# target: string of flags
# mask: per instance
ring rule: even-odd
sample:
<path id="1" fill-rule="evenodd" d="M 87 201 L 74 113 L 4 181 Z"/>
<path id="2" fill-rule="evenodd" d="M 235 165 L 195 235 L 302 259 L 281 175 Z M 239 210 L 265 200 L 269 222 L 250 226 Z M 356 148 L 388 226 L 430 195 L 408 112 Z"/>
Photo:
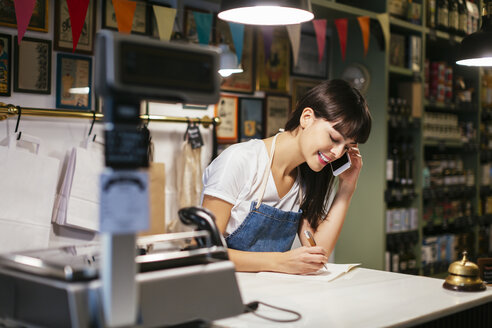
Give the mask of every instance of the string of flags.
<path id="1" fill-rule="evenodd" d="M 85 20 L 90 0 L 66 0 L 72 27 L 73 50 L 75 51 Z M 130 34 L 137 2 L 129 0 L 112 0 L 119 32 Z M 156 19 L 160 39 L 168 41 L 171 36 L 176 16 L 176 9 L 153 5 L 153 9 Z M 15 5 L 18 33 L 18 42 L 20 43 L 25 33 L 32 15 L 36 0 L 15 0 Z M 209 44 L 212 27 L 213 17 L 212 13 L 193 12 L 199 44 Z M 313 24 L 318 48 L 318 62 L 322 61 L 326 47 L 326 41 L 327 19 L 316 19 L 305 24 Z M 348 34 L 348 18 L 340 18 L 333 21 L 337 31 L 342 60 L 345 60 Z M 294 63 L 297 64 L 299 56 L 301 35 L 301 24 L 286 26 L 292 49 Z M 229 24 L 238 62 L 241 62 L 244 36 L 244 25 L 233 23 Z M 357 17 L 357 21 L 361 31 L 363 43 L 364 56 L 366 56 L 369 48 L 370 34 L 370 18 L 366 16 Z M 269 58 L 269 51 L 273 42 L 273 27 L 266 26 L 261 28 L 265 51 L 265 58 Z M 387 17 L 382 16 L 377 18 L 382 27 L 385 39 L 387 43 Z"/>

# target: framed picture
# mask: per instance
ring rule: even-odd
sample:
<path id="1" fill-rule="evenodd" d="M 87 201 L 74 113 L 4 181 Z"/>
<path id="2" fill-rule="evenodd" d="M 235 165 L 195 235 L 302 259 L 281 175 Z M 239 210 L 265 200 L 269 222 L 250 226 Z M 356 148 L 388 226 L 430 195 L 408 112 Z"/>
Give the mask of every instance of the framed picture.
<path id="1" fill-rule="evenodd" d="M 11 35 L 5 34 L 0 34 L 0 96 L 11 96 L 11 73 L 12 69 L 11 64 L 12 53 L 11 42 Z"/>
<path id="2" fill-rule="evenodd" d="M 210 13 L 210 12 L 206 10 L 185 5 L 184 8 L 184 14 L 183 18 L 184 24 L 183 28 L 184 38 L 190 42 L 195 43 L 199 43 L 198 34 L 197 28 L 193 12 Z M 216 25 L 212 23 L 213 26 Z M 209 39 L 212 41 L 212 38 Z"/>
<path id="3" fill-rule="evenodd" d="M 82 109 L 86 110 L 91 109 L 92 87 L 92 78 L 91 74 L 92 70 L 92 58 L 65 54 L 58 54 L 57 59 L 56 104 L 57 108 L 78 109 Z"/>
<path id="4" fill-rule="evenodd" d="M 30 30 L 42 32 L 48 32 L 49 21 L 48 17 L 49 9 L 49 0 L 36 0 L 33 12 L 27 29 Z M 0 25 L 10 27 L 16 28 L 17 24 L 15 11 L 14 0 L 2 0 L 0 3 Z"/>
<path id="5" fill-rule="evenodd" d="M 290 106 L 290 96 L 274 95 L 268 95 L 266 98 L 266 105 L 265 116 L 266 120 L 265 137 L 270 137 L 278 133 L 279 129 L 283 129 L 285 125 L 288 120 L 291 109 Z"/>
<path id="6" fill-rule="evenodd" d="M 259 139 L 263 138 L 263 133 L 264 129 L 263 124 L 263 104 L 264 102 L 262 98 L 239 98 L 239 141 L 246 141 L 252 139 Z"/>
<path id="7" fill-rule="evenodd" d="M 237 142 L 238 136 L 238 97 L 234 96 L 226 95 L 222 95 L 219 100 L 215 107 L 215 116 L 218 116 L 221 120 L 221 124 L 217 126 L 217 137 L 218 143 L 232 143 Z"/>
<path id="8" fill-rule="evenodd" d="M 254 59 L 254 31 L 252 26 L 247 26 L 246 24 L 244 31 L 243 49 L 242 51 L 241 66 L 244 72 L 230 75 L 230 76 L 222 80 L 221 90 L 231 92 L 248 93 L 253 94 L 255 87 L 254 82 L 255 78 Z M 229 26 L 225 21 L 217 20 L 216 39 L 229 45 L 234 54 L 236 52 L 229 27 Z"/>
<path id="9" fill-rule="evenodd" d="M 256 64 L 257 68 L 257 90 L 269 92 L 288 92 L 289 86 L 290 48 L 290 42 L 285 28 L 280 28 L 278 27 L 273 29 L 273 39 L 269 49 L 269 55 L 265 56 L 265 46 L 264 46 L 262 30 L 258 30 L 258 35 L 256 44 L 257 54 Z"/>
<path id="10" fill-rule="evenodd" d="M 317 80 L 299 79 L 292 79 L 292 84 L 291 88 L 292 94 L 292 111 L 294 111 L 296 107 L 297 103 L 304 94 L 309 90 L 321 82 Z"/>
<path id="11" fill-rule="evenodd" d="M 52 44 L 51 40 L 39 39 L 24 37 L 19 46 L 17 36 L 15 36 L 14 41 L 15 52 L 14 69 L 14 92 L 22 92 L 44 94 L 51 94 L 51 62 Z"/>
<path id="12" fill-rule="evenodd" d="M 138 1 L 137 3 L 133 20 L 132 31 L 133 34 L 140 34 L 145 35 L 149 34 L 150 26 L 150 12 L 149 8 L 146 4 L 146 2 L 142 2 Z M 103 0 L 102 21 L 102 28 L 108 29 L 117 30 L 118 28 L 116 17 L 112 0 Z"/>
<path id="13" fill-rule="evenodd" d="M 313 78 L 326 79 L 328 76 L 329 50 L 330 40 L 328 36 L 327 37 L 324 54 L 320 62 L 319 60 L 318 49 L 316 37 L 314 33 L 302 33 L 301 36 L 300 46 L 297 64 L 291 63 L 292 70 L 291 71 L 292 75 Z"/>
<path id="14" fill-rule="evenodd" d="M 73 44 L 71 22 L 68 10 L 68 6 L 66 0 L 56 0 L 55 5 L 54 50 L 72 52 L 73 48 Z M 95 32 L 96 16 L 96 0 L 90 0 L 85 21 L 75 52 L 92 55 L 93 53 Z"/>

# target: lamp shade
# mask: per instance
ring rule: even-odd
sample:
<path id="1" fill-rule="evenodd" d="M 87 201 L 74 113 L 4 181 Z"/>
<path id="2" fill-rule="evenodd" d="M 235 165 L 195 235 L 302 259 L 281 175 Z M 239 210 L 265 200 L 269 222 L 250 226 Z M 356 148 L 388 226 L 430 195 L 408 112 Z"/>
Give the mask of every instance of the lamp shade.
<path id="1" fill-rule="evenodd" d="M 223 77 L 227 77 L 232 74 L 239 73 L 243 72 L 243 70 L 238 63 L 237 56 L 232 52 L 227 44 L 218 44 L 221 51 L 220 56 L 220 63 L 219 74 Z"/>
<path id="2" fill-rule="evenodd" d="M 490 14 L 487 14 L 488 10 L 484 7 L 484 12 L 482 16 L 482 25 L 480 31 L 476 32 L 465 37 L 462 41 L 459 49 L 458 58 L 456 63 L 460 65 L 473 66 L 492 66 L 492 18 Z"/>
<path id="3" fill-rule="evenodd" d="M 222 0 L 218 17 L 223 20 L 242 24 L 257 25 L 282 25 L 299 24 L 313 19 L 314 15 L 312 11 L 310 0 L 226 0 Z"/>

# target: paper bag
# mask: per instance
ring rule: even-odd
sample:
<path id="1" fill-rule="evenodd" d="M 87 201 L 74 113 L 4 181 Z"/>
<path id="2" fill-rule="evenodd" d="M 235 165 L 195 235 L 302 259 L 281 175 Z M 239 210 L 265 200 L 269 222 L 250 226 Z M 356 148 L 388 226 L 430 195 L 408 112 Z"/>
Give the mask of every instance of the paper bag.
<path id="1" fill-rule="evenodd" d="M 140 233 L 140 235 L 144 235 L 161 234 L 166 232 L 165 225 L 165 168 L 164 163 L 156 163 L 154 162 L 150 164 L 148 172 L 149 174 L 149 186 L 150 226 L 149 230 Z"/>
<path id="2" fill-rule="evenodd" d="M 2 185 L 0 189 L 0 253 L 47 247 L 49 239 L 49 233 L 51 225 L 51 216 L 53 208 L 59 171 L 59 160 L 51 157 L 32 153 L 28 151 L 17 148 L 17 133 L 9 137 L 9 147 L 0 147 L 0 179 Z M 38 139 L 24 134 L 20 141 L 39 142 Z M 36 152 L 39 153 L 39 143 L 36 148 Z"/>

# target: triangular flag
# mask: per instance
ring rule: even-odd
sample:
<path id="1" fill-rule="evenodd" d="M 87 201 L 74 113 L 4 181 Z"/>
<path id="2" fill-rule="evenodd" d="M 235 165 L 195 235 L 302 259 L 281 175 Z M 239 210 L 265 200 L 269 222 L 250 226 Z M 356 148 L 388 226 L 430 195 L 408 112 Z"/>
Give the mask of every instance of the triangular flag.
<path id="1" fill-rule="evenodd" d="M 290 25 L 287 25 L 286 27 L 289 37 L 291 44 L 292 49 L 294 66 L 296 66 L 298 61 L 300 47 L 301 31 L 301 24 L 294 24 Z"/>
<path id="2" fill-rule="evenodd" d="M 235 23 L 229 22 L 229 25 L 234 45 L 238 62 L 239 63 L 241 63 L 243 47 L 244 39 L 244 25 L 242 24 Z"/>
<path id="3" fill-rule="evenodd" d="M 325 51 L 326 37 L 326 27 L 327 23 L 326 19 L 316 19 L 318 20 L 313 20 L 313 23 L 317 41 L 318 49 L 318 63 L 321 63 Z"/>
<path id="4" fill-rule="evenodd" d="M 158 30 L 160 40 L 169 41 L 172 34 L 172 32 L 176 15 L 176 8 L 169 8 L 157 5 L 153 5 L 153 8 L 156 19 Z"/>
<path id="5" fill-rule="evenodd" d="M 15 0 L 14 3 L 17 22 L 18 34 L 18 44 L 20 44 L 22 39 L 29 24 L 34 8 L 36 0 Z"/>
<path id="6" fill-rule="evenodd" d="M 366 56 L 368 51 L 370 38 L 370 18 L 367 16 L 360 16 L 362 17 L 357 17 L 361 30 L 363 39 L 364 51 L 364 56 Z"/>
<path id="7" fill-rule="evenodd" d="M 273 41 L 273 26 L 263 26 L 261 27 L 263 39 L 264 52 L 265 58 L 264 56 L 265 62 L 269 60 L 270 58 L 271 48 Z"/>
<path id="8" fill-rule="evenodd" d="M 118 31 L 122 33 L 130 34 L 132 29 L 133 21 L 134 16 L 137 3 L 135 1 L 123 0 L 112 0 L 115 12 L 116 19 L 118 27 Z"/>
<path id="9" fill-rule="evenodd" d="M 390 35 L 389 16 L 389 14 L 387 13 L 381 13 L 383 14 L 378 14 L 377 17 L 378 20 L 382 29 L 385 41 L 385 49 L 389 49 Z"/>
<path id="10" fill-rule="evenodd" d="M 337 32 L 339 37 L 339 41 L 341 52 L 343 62 L 345 59 L 346 51 L 347 37 L 348 19 L 344 18 L 339 18 L 341 19 L 335 19 L 335 23 L 337 30 Z"/>
<path id="11" fill-rule="evenodd" d="M 89 0 L 67 0 L 67 4 L 71 23 L 72 34 L 73 46 L 73 53 L 77 46 L 84 24 L 87 15 L 87 11 L 89 4 Z"/>
<path id="12" fill-rule="evenodd" d="M 197 29 L 198 39 L 200 44 L 203 44 L 208 45 L 210 41 L 210 37 L 212 25 L 212 14 L 207 13 L 193 12 L 194 17 Z"/>

